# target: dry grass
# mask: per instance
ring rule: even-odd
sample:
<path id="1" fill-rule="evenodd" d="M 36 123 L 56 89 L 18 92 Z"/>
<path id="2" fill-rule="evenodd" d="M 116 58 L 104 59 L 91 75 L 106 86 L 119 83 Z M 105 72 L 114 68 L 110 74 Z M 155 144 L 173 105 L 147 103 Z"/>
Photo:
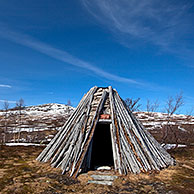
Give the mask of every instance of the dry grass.
<path id="1" fill-rule="evenodd" d="M 75 193 L 84 194 L 114 194 L 121 193 L 119 194 L 136 193 L 180 193 L 194 193 L 194 148 L 183 148 L 176 151 L 172 151 L 171 154 L 177 159 L 177 165 L 161 171 L 160 173 L 142 174 L 136 175 L 120 176 L 114 182 L 113 186 L 107 186 L 91 184 L 87 184 L 87 182 L 93 172 L 88 172 L 90 173 L 80 175 L 77 180 L 70 179 L 65 175 L 61 175 L 60 169 L 54 169 L 48 164 L 43 164 L 36 161 L 35 159 L 43 148 L 41 147 L 12 147 L 0 146 L 0 193 L 5 194 L 5 193 L 20 194 L 34 193 L 49 194 Z"/>

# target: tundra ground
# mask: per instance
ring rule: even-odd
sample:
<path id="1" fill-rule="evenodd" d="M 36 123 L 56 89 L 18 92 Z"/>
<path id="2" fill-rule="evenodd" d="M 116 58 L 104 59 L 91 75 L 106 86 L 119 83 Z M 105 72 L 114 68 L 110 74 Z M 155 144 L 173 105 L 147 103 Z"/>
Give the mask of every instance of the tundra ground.
<path id="1" fill-rule="evenodd" d="M 114 182 L 112 186 L 107 186 L 91 184 L 88 184 L 87 181 L 90 177 L 91 172 L 79 175 L 77 179 L 74 180 L 65 175 L 61 175 L 60 169 L 51 168 L 49 164 L 41 163 L 35 160 L 39 153 L 42 151 L 43 147 L 35 147 L 31 146 L 27 147 L 19 146 L 12 147 L 4 146 L 0 146 L 0 193 L 5 194 L 25 194 L 30 193 L 49 194 L 63 194 L 67 193 L 88 194 L 109 194 L 148 193 L 159 193 L 164 194 L 169 193 L 185 193 L 189 194 L 194 193 L 194 147 L 180 148 L 174 151 L 171 151 L 172 156 L 176 158 L 177 165 L 163 170 L 159 173 L 143 174 L 137 175 L 119 176 Z"/>

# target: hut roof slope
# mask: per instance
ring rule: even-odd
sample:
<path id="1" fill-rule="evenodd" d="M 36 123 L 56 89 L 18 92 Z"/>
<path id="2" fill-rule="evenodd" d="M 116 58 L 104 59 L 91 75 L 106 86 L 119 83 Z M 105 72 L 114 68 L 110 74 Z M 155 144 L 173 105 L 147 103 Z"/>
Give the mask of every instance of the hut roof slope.
<path id="1" fill-rule="evenodd" d="M 114 169 L 121 174 L 147 172 L 147 171 L 158 170 L 168 167 L 170 165 L 174 165 L 175 161 L 161 146 L 143 126 L 136 118 L 128 108 L 115 89 L 110 86 L 106 88 L 98 87 L 95 86 L 89 90 L 87 94 L 86 93 L 71 116 L 65 124 L 48 145 L 37 158 L 38 161 L 45 162 L 50 161 L 53 167 L 60 167 L 64 173 L 68 172 L 70 176 L 76 177 L 80 172 L 85 170 L 90 169 L 92 146 L 92 142 L 95 130 L 101 114 L 105 114 L 110 116 L 111 127 L 110 130 L 114 165 Z"/>

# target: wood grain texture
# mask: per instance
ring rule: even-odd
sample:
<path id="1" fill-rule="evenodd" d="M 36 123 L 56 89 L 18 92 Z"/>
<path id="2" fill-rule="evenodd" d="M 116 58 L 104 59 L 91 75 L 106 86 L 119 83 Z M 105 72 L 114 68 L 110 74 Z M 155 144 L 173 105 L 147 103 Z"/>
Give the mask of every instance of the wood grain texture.
<path id="1" fill-rule="evenodd" d="M 61 129 L 38 157 L 37 160 L 44 162 L 50 161 L 53 167 L 60 167 L 63 173 L 67 173 L 71 176 L 76 177 L 82 171 L 90 169 L 93 137 L 99 118 L 103 119 L 104 117 L 99 115 L 110 115 L 110 131 L 112 147 L 114 167 L 115 171 L 117 171 L 121 174 L 146 172 L 155 170 L 159 170 L 175 164 L 175 160 L 170 156 L 153 137 L 142 125 L 128 108 L 115 89 L 110 86 L 106 88 L 98 87 L 95 86 L 88 91 L 84 96 L 75 110 L 68 120 Z"/>

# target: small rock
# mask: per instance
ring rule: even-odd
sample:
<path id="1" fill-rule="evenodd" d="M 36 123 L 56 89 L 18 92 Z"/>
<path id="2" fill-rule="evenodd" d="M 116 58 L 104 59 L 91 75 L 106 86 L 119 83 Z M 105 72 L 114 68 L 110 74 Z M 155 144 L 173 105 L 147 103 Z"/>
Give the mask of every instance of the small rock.
<path id="1" fill-rule="evenodd" d="M 112 185 L 112 181 L 101 181 L 93 180 L 89 180 L 88 183 L 100 184 L 105 185 Z"/>
<path id="2" fill-rule="evenodd" d="M 117 176 L 103 175 L 91 175 L 92 178 L 96 180 L 101 180 L 112 181 L 117 178 Z"/>
<path id="3" fill-rule="evenodd" d="M 101 166 L 96 168 L 98 169 L 96 170 L 111 170 L 111 167 L 107 166 Z"/>

